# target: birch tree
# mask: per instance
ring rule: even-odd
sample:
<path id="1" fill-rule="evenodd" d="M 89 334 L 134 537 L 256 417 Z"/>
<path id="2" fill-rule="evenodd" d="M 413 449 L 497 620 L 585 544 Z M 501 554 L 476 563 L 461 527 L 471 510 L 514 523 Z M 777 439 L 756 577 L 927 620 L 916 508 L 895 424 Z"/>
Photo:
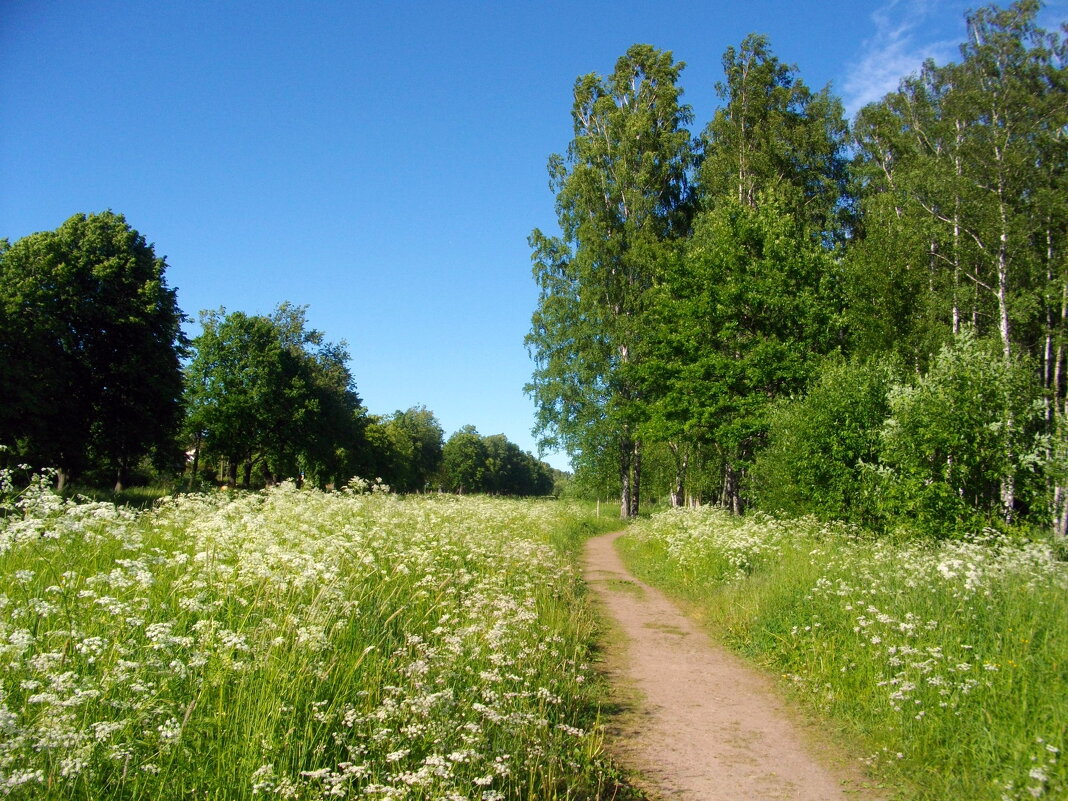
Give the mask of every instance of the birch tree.
<path id="1" fill-rule="evenodd" d="M 712 455 L 704 461 L 722 466 L 720 502 L 737 512 L 744 510 L 743 479 L 766 433 L 768 405 L 778 396 L 804 390 L 815 358 L 835 346 L 837 265 L 833 245 L 841 239 L 846 179 L 846 128 L 840 103 L 826 90 L 811 92 L 795 69 L 777 60 L 766 38 L 753 34 L 723 56 L 725 80 L 716 87 L 725 103 L 706 129 L 697 190 L 698 213 L 680 258 L 670 260 L 645 330 L 655 332 L 654 357 L 641 373 L 647 379 L 649 429 L 656 430 L 671 444 L 678 468 L 672 493 L 675 504 L 684 498 L 683 480 L 695 443 Z"/>
<path id="2" fill-rule="evenodd" d="M 542 442 L 565 447 L 579 463 L 603 462 L 606 450 L 616 462 L 622 517 L 637 515 L 641 488 L 641 440 L 638 434 L 643 398 L 632 373 L 643 357 L 642 316 L 669 243 L 687 230 L 687 174 L 692 162 L 689 107 L 682 104 L 677 79 L 684 65 L 649 45 L 634 45 L 618 60 L 612 74 L 606 77 L 591 73 L 576 79 L 572 112 L 574 136 L 565 154 L 549 158 L 550 187 L 555 194 L 560 236 L 550 236 L 536 229 L 529 238 L 540 295 L 527 342 L 536 367 L 528 390 L 535 400 Z"/>
<path id="3" fill-rule="evenodd" d="M 996 334 L 1006 368 L 1019 356 L 1030 356 L 1040 367 L 1045 392 L 1047 433 L 1051 435 L 1051 460 L 1063 437 L 1066 298 L 1064 173 L 1066 159 L 1065 132 L 1068 121 L 1064 33 L 1050 34 L 1037 27 L 1038 0 L 1022 0 L 1005 9 L 985 7 L 968 15 L 968 40 L 961 48 L 961 62 L 942 66 L 928 63 L 918 75 L 905 79 L 898 91 L 861 114 L 858 126 L 861 161 L 866 167 L 864 235 L 894 232 L 886 241 L 861 242 L 853 251 L 854 276 L 873 273 L 876 262 L 890 264 L 890 274 L 909 277 L 913 308 L 933 311 L 927 327 L 932 334 L 921 353 L 969 323 L 981 334 Z M 1014 476 L 1007 472 L 1001 483 L 1002 514 L 1011 523 L 1018 509 Z M 1064 528 L 1065 489 L 1057 481 L 1051 489 L 1051 515 Z M 1013 429 L 1012 398 L 1004 397 L 1005 425 Z M 1015 463 L 1014 454 L 1007 453 L 1005 464 Z M 884 317 L 888 327 L 899 321 Z"/>

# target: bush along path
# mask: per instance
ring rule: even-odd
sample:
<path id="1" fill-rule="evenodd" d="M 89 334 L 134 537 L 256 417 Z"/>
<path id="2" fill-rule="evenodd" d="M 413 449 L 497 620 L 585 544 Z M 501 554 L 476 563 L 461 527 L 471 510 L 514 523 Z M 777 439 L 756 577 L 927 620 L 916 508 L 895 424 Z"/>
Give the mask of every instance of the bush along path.
<path id="1" fill-rule="evenodd" d="M 638 784 L 656 798 L 710 801 L 834 801 L 838 799 L 876 799 L 866 789 L 860 772 L 829 765 L 833 758 L 815 745 L 778 699 L 770 680 L 715 643 L 658 591 L 628 573 L 615 550 L 616 533 L 589 539 L 585 555 L 585 573 L 590 586 L 619 630 L 606 652 L 606 668 L 620 695 L 628 698 L 610 728 L 610 747 L 622 763 L 639 774 Z"/>

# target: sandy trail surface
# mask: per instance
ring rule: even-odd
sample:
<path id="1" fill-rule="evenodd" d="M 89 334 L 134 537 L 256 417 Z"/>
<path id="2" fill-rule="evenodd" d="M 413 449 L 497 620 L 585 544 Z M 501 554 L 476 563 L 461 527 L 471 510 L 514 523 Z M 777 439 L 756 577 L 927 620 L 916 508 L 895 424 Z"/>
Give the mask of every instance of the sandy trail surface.
<path id="1" fill-rule="evenodd" d="M 874 799 L 863 787 L 863 777 L 825 746 L 815 746 L 813 737 L 784 706 L 769 679 L 717 645 L 659 591 L 639 581 L 626 570 L 614 547 L 618 533 L 590 539 L 585 552 L 586 579 L 618 626 L 620 636 L 608 648 L 605 666 L 625 709 L 610 722 L 608 747 L 621 763 L 639 774 L 637 785 L 655 798 L 692 801 L 834 801 L 838 799 Z"/>

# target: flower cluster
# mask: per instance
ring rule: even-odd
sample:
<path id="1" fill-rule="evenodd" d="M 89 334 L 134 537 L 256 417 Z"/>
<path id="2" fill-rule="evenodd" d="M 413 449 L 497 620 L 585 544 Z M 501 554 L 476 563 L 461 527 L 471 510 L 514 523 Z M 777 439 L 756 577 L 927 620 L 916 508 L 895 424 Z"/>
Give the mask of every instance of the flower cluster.
<path id="1" fill-rule="evenodd" d="M 572 564 L 549 541 L 572 512 L 566 505 L 444 496 L 399 498 L 382 491 L 323 493 L 284 485 L 263 493 L 223 493 L 169 498 L 146 513 L 56 498 L 42 484 L 0 521 L 0 793 L 72 798 L 87 787 L 99 797 L 452 798 L 490 800 L 531 796 L 531 786 L 566 798 L 600 782 L 600 739 L 592 721 L 586 653 L 592 629 Z"/>

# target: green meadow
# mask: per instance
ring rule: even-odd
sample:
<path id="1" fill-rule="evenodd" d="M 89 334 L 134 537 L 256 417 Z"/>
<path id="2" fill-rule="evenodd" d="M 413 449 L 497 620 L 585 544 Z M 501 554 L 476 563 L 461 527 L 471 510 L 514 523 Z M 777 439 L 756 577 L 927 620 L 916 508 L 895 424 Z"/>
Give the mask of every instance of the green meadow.
<path id="1" fill-rule="evenodd" d="M 19 491 L 5 474 L 0 513 L 0 794 L 26 799 L 330 799 L 601 799 L 635 797 L 605 751 L 606 682 L 595 670 L 601 625 L 587 600 L 578 564 L 584 539 L 618 525 L 582 503 L 437 494 L 398 496 L 359 482 L 330 493 L 285 484 L 260 492 L 221 492 L 163 497 L 147 509 L 58 495 L 42 479 Z M 992 532 L 952 542 L 876 539 L 853 527 L 702 508 L 664 512 L 631 524 L 621 543 L 631 569 L 686 603 L 713 635 L 778 676 L 787 694 L 830 727 L 892 798 L 903 800 L 1064 798 L 1068 775 L 1062 759 L 1068 724 L 1068 567 L 1046 543 L 1015 540 Z"/>
<path id="2" fill-rule="evenodd" d="M 742 654 L 777 674 L 792 696 L 835 727 L 872 774 L 901 799 L 992 801 L 1068 797 L 1068 770 L 1062 757 L 1068 742 L 1068 563 L 1058 560 L 1049 543 L 1014 541 L 992 531 L 960 541 L 897 541 L 871 538 L 856 528 L 804 519 L 785 521 L 758 514 L 738 518 L 718 509 L 665 512 L 634 524 L 621 542 L 628 566 L 639 575 L 688 603 L 712 632 Z"/>
<path id="3" fill-rule="evenodd" d="M 576 548 L 592 527 L 582 507 L 569 504 L 437 495 L 402 497 L 379 492 L 296 490 L 290 483 L 262 493 L 217 493 L 169 497 L 145 512 L 101 502 L 65 500 L 38 483 L 19 495 L 8 489 L 0 542 L 0 793 L 19 798 L 78 799 L 425 798 L 429 799 L 596 798 L 616 793 L 596 722 L 600 689 L 589 660 L 594 627 L 575 565 Z"/>

